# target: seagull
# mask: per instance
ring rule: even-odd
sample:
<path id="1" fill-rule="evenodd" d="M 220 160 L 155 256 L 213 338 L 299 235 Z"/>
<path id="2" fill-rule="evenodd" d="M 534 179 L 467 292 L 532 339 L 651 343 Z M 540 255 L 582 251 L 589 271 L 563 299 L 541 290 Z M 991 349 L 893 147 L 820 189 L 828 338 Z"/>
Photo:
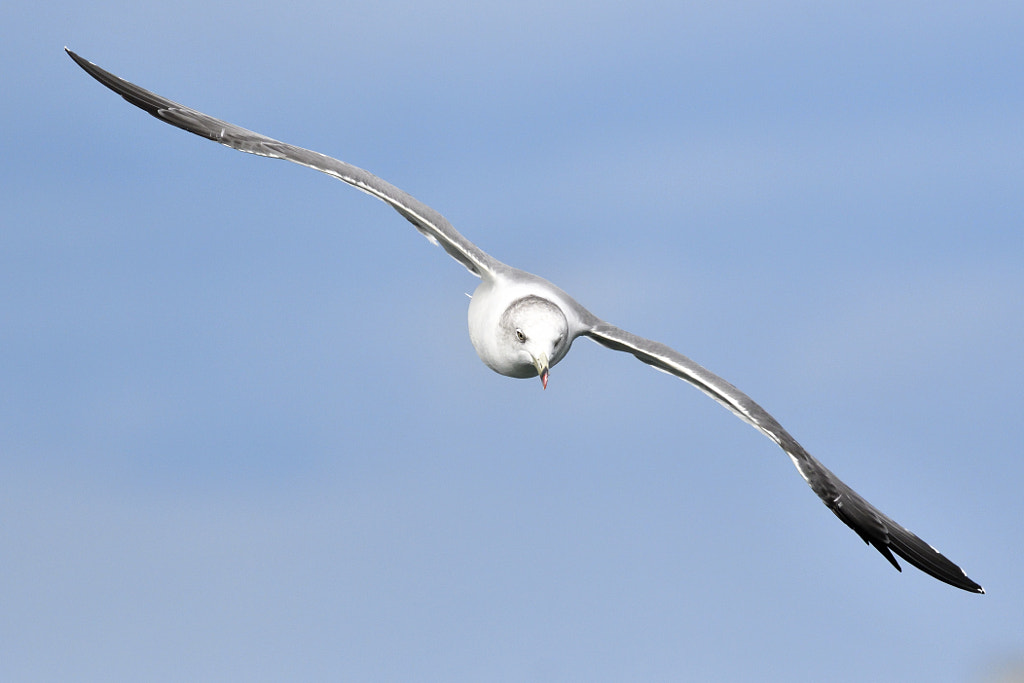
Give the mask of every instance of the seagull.
<path id="1" fill-rule="evenodd" d="M 836 516 L 885 557 L 899 571 L 903 571 L 893 553 L 942 582 L 973 593 L 984 593 L 984 589 L 933 547 L 871 505 L 803 448 L 770 414 L 739 389 L 667 345 L 632 334 L 598 318 L 561 289 L 542 278 L 498 261 L 459 233 L 442 215 L 393 185 L 364 170 L 321 153 L 288 144 L 191 109 L 120 78 L 65 48 L 69 56 L 87 73 L 132 104 L 170 125 L 247 153 L 296 163 L 326 173 L 390 205 L 420 232 L 480 279 L 468 309 L 468 326 L 471 343 L 484 364 L 501 375 L 516 378 L 538 377 L 546 390 L 550 370 L 566 356 L 574 339 L 584 336 L 609 349 L 629 353 L 646 364 L 692 384 L 771 439 L 789 456 L 802 478 Z"/>

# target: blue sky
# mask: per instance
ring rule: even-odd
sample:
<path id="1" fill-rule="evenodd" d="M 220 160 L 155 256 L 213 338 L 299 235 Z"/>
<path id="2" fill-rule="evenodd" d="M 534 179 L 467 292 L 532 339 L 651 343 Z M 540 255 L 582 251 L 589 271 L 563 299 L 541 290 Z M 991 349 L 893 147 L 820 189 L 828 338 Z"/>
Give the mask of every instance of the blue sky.
<path id="1" fill-rule="evenodd" d="M 4 78 L 0 292 L 0 675 L 3 680 L 821 680 L 994 681 L 1024 657 L 1024 520 L 1021 407 L 1024 378 L 1024 9 L 1017 3 L 611 3 L 314 3 L 273 6 L 185 1 L 160 7 L 122 1 L 0 8 Z M 777 447 L 691 387 L 581 339 L 548 384 L 498 377 L 479 362 L 466 336 L 465 309 L 476 280 L 381 203 L 311 170 L 240 154 L 156 122 L 95 83 L 62 53 L 65 45 L 127 79 L 213 115 L 365 167 L 429 203 L 496 258 L 550 278 L 604 319 L 675 347 L 747 391 L 853 488 L 962 565 L 989 593 L 969 596 L 908 567 L 899 575 L 822 506 Z"/>

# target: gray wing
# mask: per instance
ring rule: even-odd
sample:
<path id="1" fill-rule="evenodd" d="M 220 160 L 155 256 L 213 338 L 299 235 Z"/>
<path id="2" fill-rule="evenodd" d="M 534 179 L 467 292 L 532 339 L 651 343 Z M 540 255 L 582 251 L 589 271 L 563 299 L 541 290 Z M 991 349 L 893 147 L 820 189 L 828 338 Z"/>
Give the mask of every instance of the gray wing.
<path id="1" fill-rule="evenodd" d="M 112 74 L 65 48 L 70 57 L 89 74 L 129 102 L 164 122 L 246 153 L 287 160 L 326 173 L 386 202 L 408 220 L 424 235 L 479 277 L 499 269 L 502 264 L 461 235 L 442 215 L 400 189 L 364 170 L 320 153 L 285 143 L 212 117 L 174 102 L 131 83 Z"/>
<path id="2" fill-rule="evenodd" d="M 827 507 L 867 543 L 873 546 L 899 571 L 900 567 L 892 552 L 939 580 L 967 591 L 983 593 L 982 587 L 967 577 L 963 570 L 917 536 L 888 517 L 855 492 L 802 447 L 771 415 L 736 387 L 666 345 L 636 336 L 604 322 L 596 322 L 584 333 L 605 347 L 630 353 L 645 363 L 691 383 L 776 442 L 789 456 L 801 475 Z"/>

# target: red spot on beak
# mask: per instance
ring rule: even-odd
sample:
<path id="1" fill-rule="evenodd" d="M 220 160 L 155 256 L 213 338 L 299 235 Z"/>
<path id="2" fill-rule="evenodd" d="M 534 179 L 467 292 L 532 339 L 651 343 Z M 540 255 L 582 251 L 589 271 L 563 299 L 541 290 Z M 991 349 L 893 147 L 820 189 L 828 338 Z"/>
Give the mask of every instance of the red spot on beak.
<path id="1" fill-rule="evenodd" d="M 546 369 L 542 374 L 541 372 L 540 378 L 542 383 L 543 389 L 547 390 L 546 389 L 548 381 L 548 372 Z"/>

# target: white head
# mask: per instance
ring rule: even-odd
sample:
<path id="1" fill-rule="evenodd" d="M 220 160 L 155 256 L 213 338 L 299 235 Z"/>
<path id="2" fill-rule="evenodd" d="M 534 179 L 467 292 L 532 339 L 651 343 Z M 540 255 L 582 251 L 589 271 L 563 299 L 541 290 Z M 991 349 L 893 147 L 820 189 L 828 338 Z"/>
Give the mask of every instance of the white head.
<path id="1" fill-rule="evenodd" d="M 521 378 L 539 376 L 546 389 L 549 368 L 557 363 L 567 352 L 571 343 L 566 317 L 560 308 L 552 302 L 538 296 L 529 295 L 513 301 L 505 310 L 498 321 L 498 344 L 503 363 L 502 374 Z"/>

